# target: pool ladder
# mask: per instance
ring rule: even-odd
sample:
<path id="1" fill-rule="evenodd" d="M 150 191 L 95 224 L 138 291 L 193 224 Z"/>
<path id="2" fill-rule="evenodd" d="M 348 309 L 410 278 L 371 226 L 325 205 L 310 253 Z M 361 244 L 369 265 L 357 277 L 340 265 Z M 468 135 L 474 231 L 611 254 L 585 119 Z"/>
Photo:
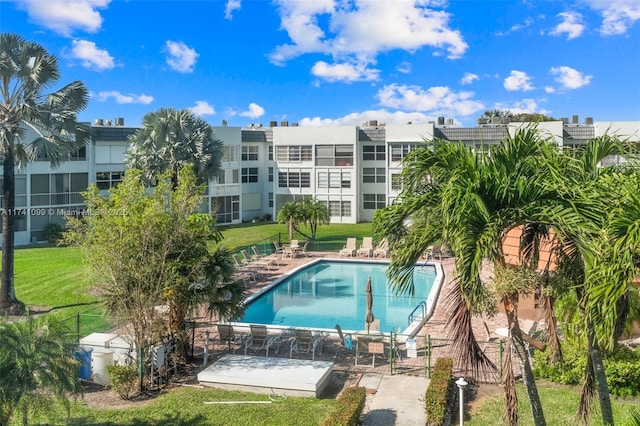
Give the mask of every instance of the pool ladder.
<path id="1" fill-rule="evenodd" d="M 423 301 L 417 305 L 409 315 L 408 318 L 408 325 L 410 325 L 413 323 L 414 317 L 415 312 L 419 309 L 422 308 L 422 318 L 425 318 L 426 314 L 426 303 L 427 302 Z"/>

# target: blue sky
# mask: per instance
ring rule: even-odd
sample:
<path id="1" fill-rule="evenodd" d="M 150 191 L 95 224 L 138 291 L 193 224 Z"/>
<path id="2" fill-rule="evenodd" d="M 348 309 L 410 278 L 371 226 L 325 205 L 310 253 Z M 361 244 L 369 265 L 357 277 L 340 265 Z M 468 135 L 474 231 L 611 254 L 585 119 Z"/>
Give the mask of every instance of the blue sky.
<path id="1" fill-rule="evenodd" d="M 565 1 L 519 0 L 483 1 L 461 0 L 268 0 L 197 1 L 109 0 L 0 0 L 0 31 L 16 33 L 43 46 L 61 60 L 62 84 L 81 79 L 91 91 L 90 105 L 79 115 L 81 120 L 125 118 L 126 125 L 140 126 L 143 115 L 162 107 L 191 108 L 214 126 L 225 120 L 234 126 L 285 120 L 302 125 L 357 125 L 370 119 L 386 123 L 427 122 L 441 115 L 463 126 L 474 126 L 476 118 L 488 109 L 544 113 L 553 117 L 592 116 L 595 121 L 640 119 L 640 0 L 585 0 Z"/>

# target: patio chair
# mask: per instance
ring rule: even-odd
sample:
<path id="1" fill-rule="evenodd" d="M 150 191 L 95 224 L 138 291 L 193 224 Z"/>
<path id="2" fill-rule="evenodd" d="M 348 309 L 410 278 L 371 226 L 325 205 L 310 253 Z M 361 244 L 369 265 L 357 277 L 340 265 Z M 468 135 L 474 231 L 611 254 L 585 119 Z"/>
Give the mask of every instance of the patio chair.
<path id="1" fill-rule="evenodd" d="M 277 255 L 282 255 L 284 250 L 283 246 L 279 243 L 280 242 L 275 241 L 273 243 L 275 249 L 274 253 Z"/>
<path id="2" fill-rule="evenodd" d="M 366 254 L 367 257 L 371 257 L 373 254 L 373 237 L 363 237 L 363 242 L 359 249 L 358 248 L 357 253 L 358 257 L 361 254 Z"/>
<path id="3" fill-rule="evenodd" d="M 281 341 L 281 336 L 269 336 L 266 324 L 262 325 L 250 324 L 250 334 L 245 338 L 244 353 L 246 355 L 248 350 L 258 351 L 261 350 L 266 350 L 266 356 L 269 357 L 269 349 L 275 346 L 274 352 L 278 353 Z"/>
<path id="4" fill-rule="evenodd" d="M 389 251 L 388 245 L 388 241 L 384 238 L 375 248 L 373 251 L 373 257 L 378 257 L 376 256 L 380 255 L 384 258 L 388 257 Z"/>
<path id="5" fill-rule="evenodd" d="M 254 264 L 259 265 L 263 265 L 269 267 L 275 265 L 279 265 L 277 258 L 273 258 L 261 253 L 257 246 L 251 246 L 252 254 L 253 252 L 252 259 Z"/>
<path id="6" fill-rule="evenodd" d="M 299 250 L 298 251 L 299 254 L 304 256 L 305 257 L 309 257 L 309 254 L 307 250 L 308 248 L 308 242 L 305 242 L 301 249 Z"/>
<path id="7" fill-rule="evenodd" d="M 356 255 L 357 250 L 356 243 L 356 238 L 349 237 L 351 238 L 347 238 L 347 240 L 346 244 L 340 252 L 339 255 L 342 256 L 344 255 L 349 256 L 355 257 Z"/>
<path id="8" fill-rule="evenodd" d="M 321 356 L 322 352 L 322 344 L 325 336 L 315 334 L 310 330 L 304 329 L 294 329 L 294 337 L 291 342 L 290 351 L 290 359 L 295 351 L 300 357 L 300 353 L 312 353 L 312 360 L 315 359 L 316 348 Z"/>
<path id="9" fill-rule="evenodd" d="M 341 354 L 344 349 L 349 352 L 353 351 L 354 347 L 353 338 L 351 334 L 344 334 L 339 324 L 336 324 L 335 327 L 340 341 L 340 345 L 336 354 L 336 359 Z"/>
<path id="10" fill-rule="evenodd" d="M 218 336 L 218 341 L 221 343 L 227 343 L 228 350 L 233 350 L 234 355 L 236 350 L 236 345 L 242 345 L 246 335 L 236 334 L 232 325 L 226 324 L 217 324 Z"/>

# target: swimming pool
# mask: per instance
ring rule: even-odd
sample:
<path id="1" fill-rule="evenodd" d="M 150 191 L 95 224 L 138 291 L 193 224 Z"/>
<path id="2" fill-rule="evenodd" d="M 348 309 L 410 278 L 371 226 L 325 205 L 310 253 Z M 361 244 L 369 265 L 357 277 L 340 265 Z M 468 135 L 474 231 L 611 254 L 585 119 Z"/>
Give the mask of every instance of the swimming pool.
<path id="1" fill-rule="evenodd" d="M 306 327 L 324 329 L 333 329 L 337 323 L 345 330 L 365 330 L 366 301 L 365 288 L 367 278 L 371 276 L 373 291 L 373 310 L 376 320 L 380 320 L 380 331 L 385 332 L 404 330 L 408 327 L 408 317 L 419 303 L 434 299 L 439 289 L 434 287 L 437 275 L 434 265 L 417 266 L 414 273 L 415 295 L 411 297 L 405 296 L 397 296 L 387 285 L 386 271 L 388 263 L 382 262 L 346 261 L 318 259 L 275 282 L 263 292 L 249 299 L 242 322 L 282 326 Z M 419 309 L 416 313 L 421 316 L 423 312 Z"/>

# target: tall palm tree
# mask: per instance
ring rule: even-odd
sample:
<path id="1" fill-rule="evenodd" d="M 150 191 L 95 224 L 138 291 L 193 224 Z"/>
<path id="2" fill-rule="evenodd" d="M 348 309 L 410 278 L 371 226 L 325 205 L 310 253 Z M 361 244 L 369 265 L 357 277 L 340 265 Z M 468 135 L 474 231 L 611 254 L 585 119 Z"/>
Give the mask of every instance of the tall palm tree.
<path id="1" fill-rule="evenodd" d="M 215 135 L 213 128 L 204 120 L 196 116 L 188 109 L 177 110 L 170 108 L 162 108 L 156 111 L 146 114 L 143 118 L 142 127 L 129 137 L 131 145 L 126 155 L 125 163 L 128 168 L 135 168 L 143 171 L 143 175 L 149 183 L 153 183 L 159 176 L 167 171 L 172 172 L 172 181 L 175 188 L 179 179 L 179 172 L 184 165 L 192 165 L 196 175 L 203 183 L 218 175 L 223 152 L 223 143 Z"/>
<path id="2" fill-rule="evenodd" d="M 297 223 L 301 220 L 302 216 L 300 207 L 299 203 L 293 202 L 288 202 L 283 204 L 280 208 L 277 213 L 277 219 L 278 223 L 288 224 L 288 232 L 289 240 L 293 239 L 294 231 L 298 231 L 297 227 Z"/>
<path id="3" fill-rule="evenodd" d="M 59 323 L 47 316 L 36 319 L 30 318 L 25 321 L 14 323 L 0 321 L 0 339 L 3 343 L 0 347 L 0 416 L 0 424 L 7 425 L 13 414 L 18 410 L 22 413 L 24 425 L 28 424 L 28 414 L 30 405 L 38 400 L 47 400 L 53 396 L 64 404 L 69 410 L 69 396 L 81 394 L 81 387 L 77 377 L 80 363 L 73 357 L 73 335 Z"/>
<path id="4" fill-rule="evenodd" d="M 45 90 L 56 84 L 61 77 L 57 59 L 38 44 L 27 41 L 18 35 L 3 33 L 0 37 L 0 146 L 3 162 L 2 209 L 6 214 L 2 214 L 2 271 L 0 289 L 0 309 L 21 312 L 25 306 L 16 298 L 14 284 L 15 167 L 22 168 L 37 157 L 48 158 L 53 168 L 67 160 L 69 154 L 75 152 L 89 140 L 89 132 L 81 129 L 77 122 L 77 113 L 87 106 L 89 94 L 82 82 L 75 81 L 52 93 L 46 95 Z"/>
<path id="5" fill-rule="evenodd" d="M 452 315 L 449 320 L 456 343 L 454 350 L 469 369 L 481 369 L 491 365 L 478 346 L 471 327 L 471 317 L 482 312 L 493 303 L 480 276 L 485 258 L 496 271 L 506 267 L 502 244 L 505 235 L 513 228 L 543 220 L 541 207 L 554 202 L 554 193 L 541 184 L 546 175 L 540 170 L 543 159 L 557 151 L 534 127 L 526 127 L 496 146 L 488 157 L 477 157 L 470 147 L 445 141 L 436 141 L 412 153 L 405 162 L 402 176 L 403 190 L 398 202 L 375 215 L 374 228 L 377 236 L 386 238 L 390 241 L 394 254 L 388 271 L 393 284 L 398 292 L 412 292 L 411 270 L 426 247 L 440 241 L 449 245 L 456 257 L 456 284 L 446 302 Z M 518 290 L 512 289 L 498 294 L 507 314 L 512 344 L 523 368 L 523 375 L 536 425 L 546 424 L 518 322 Z M 509 424 L 517 424 L 517 398 L 513 373 L 505 377 L 506 408 Z M 512 372 L 511 366 L 507 364 L 506 373 Z"/>

